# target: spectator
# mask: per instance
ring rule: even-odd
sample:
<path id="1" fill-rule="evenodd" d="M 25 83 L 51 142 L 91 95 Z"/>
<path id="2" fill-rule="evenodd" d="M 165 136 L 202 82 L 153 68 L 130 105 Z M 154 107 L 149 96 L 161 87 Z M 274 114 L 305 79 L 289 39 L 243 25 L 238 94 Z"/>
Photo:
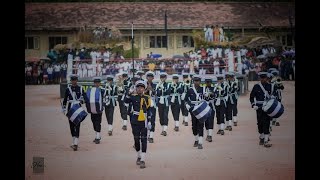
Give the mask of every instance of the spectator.
<path id="1" fill-rule="evenodd" d="M 219 27 L 217 24 L 213 31 L 214 35 L 214 42 L 219 42 L 220 37 L 219 35 L 220 31 L 219 33 Z"/>
<path id="2" fill-rule="evenodd" d="M 51 84 L 53 81 L 53 69 L 51 63 L 47 69 L 48 77 L 49 82 L 47 83 Z"/>
<path id="3" fill-rule="evenodd" d="M 60 76 L 61 78 L 60 69 L 61 71 L 60 63 L 59 65 L 58 63 L 54 65 L 54 78 L 53 76 L 54 80 L 54 84 L 55 82 L 56 84 L 60 83 Z"/>
<path id="4" fill-rule="evenodd" d="M 43 84 L 43 65 L 41 64 L 39 64 L 38 69 L 38 73 L 37 84 L 40 83 L 38 84 Z"/>
<path id="5" fill-rule="evenodd" d="M 61 79 L 63 82 L 66 78 L 67 72 L 67 65 L 64 61 L 61 65 Z"/>
<path id="6" fill-rule="evenodd" d="M 219 61 L 219 66 L 220 74 L 225 74 L 225 68 L 226 64 L 224 60 L 221 58 Z"/>
<path id="7" fill-rule="evenodd" d="M 214 74 L 221 74 L 219 72 L 219 68 L 220 64 L 218 60 L 219 59 L 215 59 L 213 63 L 214 69 Z"/>
<path id="8" fill-rule="evenodd" d="M 85 52 L 84 48 L 80 50 L 82 51 L 79 52 L 79 56 L 80 60 L 84 60 L 85 58 Z"/>
<path id="9" fill-rule="evenodd" d="M 220 38 L 219 37 L 220 42 L 224 42 L 224 34 L 223 27 L 220 27 L 219 30 L 219 36 Z"/>
<path id="10" fill-rule="evenodd" d="M 37 79 L 38 81 L 38 66 L 35 64 L 33 64 L 32 69 L 32 82 L 34 85 L 38 84 Z"/>

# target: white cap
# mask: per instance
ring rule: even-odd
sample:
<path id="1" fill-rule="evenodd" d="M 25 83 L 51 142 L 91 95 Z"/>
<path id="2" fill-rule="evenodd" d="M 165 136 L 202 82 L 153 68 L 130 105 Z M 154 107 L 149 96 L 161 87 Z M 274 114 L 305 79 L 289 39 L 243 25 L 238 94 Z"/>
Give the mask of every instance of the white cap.
<path id="1" fill-rule="evenodd" d="M 140 80 L 138 80 L 135 84 L 136 87 L 139 86 L 143 85 L 146 89 L 147 86 L 146 81 Z"/>

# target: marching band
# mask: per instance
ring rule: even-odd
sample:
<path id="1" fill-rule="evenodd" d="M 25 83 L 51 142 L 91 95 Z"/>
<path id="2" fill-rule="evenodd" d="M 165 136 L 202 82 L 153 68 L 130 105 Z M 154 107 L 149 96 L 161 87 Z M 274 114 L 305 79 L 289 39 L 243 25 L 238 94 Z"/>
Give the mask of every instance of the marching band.
<path id="1" fill-rule="evenodd" d="M 146 79 L 143 79 L 144 71 L 139 71 L 130 79 L 127 72 L 123 72 L 117 75 L 116 84 L 113 76 L 107 76 L 105 86 L 101 88 L 101 78 L 93 78 L 94 86 L 85 92 L 81 86 L 77 85 L 78 76 L 84 71 L 77 75 L 71 75 L 71 84 L 66 90 L 64 99 L 61 103 L 63 111 L 67 116 L 69 120 L 70 129 L 73 140 L 71 147 L 76 152 L 78 148 L 78 142 L 81 122 L 86 118 L 88 111 L 91 115 L 91 118 L 96 135 L 94 143 L 99 144 L 101 139 L 101 122 L 103 110 L 105 114 L 108 124 L 108 135 L 112 137 L 114 112 L 116 106 L 119 106 L 122 123 L 122 129 L 127 131 L 127 122 L 129 117 L 134 139 L 134 147 L 137 153 L 137 157 L 136 164 L 145 169 L 145 159 L 147 147 L 147 142 L 154 143 L 154 139 L 155 127 L 158 119 L 162 129 L 161 135 L 166 136 L 169 123 L 168 113 L 170 108 L 171 110 L 174 122 L 174 131 L 178 132 L 180 127 L 180 117 L 184 126 L 188 126 L 190 116 L 191 117 L 192 127 L 192 132 L 195 138 L 193 146 L 203 150 L 204 127 L 206 130 L 206 141 L 213 142 L 213 134 L 214 122 L 215 116 L 218 126 L 217 134 L 224 135 L 225 131 L 232 131 L 232 126 L 238 126 L 238 111 L 237 107 L 240 89 L 238 80 L 233 72 L 228 72 L 223 75 L 217 75 L 217 82 L 213 84 L 213 78 L 204 78 L 205 84 L 201 85 L 202 78 L 196 74 L 182 74 L 182 81 L 179 81 L 179 75 L 173 74 L 171 83 L 166 81 L 168 75 L 164 72 L 160 73 L 160 81 L 157 83 L 153 82 L 155 74 L 152 70 L 145 73 Z M 271 147 L 270 140 L 271 125 L 279 126 L 278 118 L 283 112 L 283 106 L 281 103 L 281 92 L 284 88 L 278 76 L 280 72 L 270 69 L 270 72 L 260 72 L 259 76 L 262 81 L 255 85 L 250 94 L 250 100 L 252 107 L 257 113 L 257 122 L 259 135 L 259 144 L 265 147 Z M 87 112 L 81 107 L 84 102 L 86 106 Z M 156 117 L 157 110 L 159 118 Z M 181 110 L 182 118 L 179 115 Z"/>

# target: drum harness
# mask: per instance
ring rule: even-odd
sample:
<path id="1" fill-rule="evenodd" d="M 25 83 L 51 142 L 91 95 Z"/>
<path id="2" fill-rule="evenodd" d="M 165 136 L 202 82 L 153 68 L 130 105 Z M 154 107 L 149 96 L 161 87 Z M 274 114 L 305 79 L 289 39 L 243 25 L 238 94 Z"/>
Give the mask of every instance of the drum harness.
<path id="1" fill-rule="evenodd" d="M 273 94 L 274 86 L 272 83 L 271 86 L 271 97 L 262 85 L 260 81 L 259 83 L 258 83 L 260 87 L 264 93 L 264 101 L 257 101 L 255 97 L 254 100 L 255 105 L 258 104 L 262 104 L 270 99 L 275 99 L 275 98 L 272 94 Z"/>
<path id="2" fill-rule="evenodd" d="M 172 85 L 174 89 L 174 93 L 172 94 L 171 103 L 174 103 L 175 101 L 175 97 L 178 97 L 178 102 L 180 106 L 181 104 L 181 98 L 180 94 L 176 92 L 177 90 L 177 89 L 181 88 L 181 84 L 180 82 L 178 86 L 177 84 L 174 86 Z"/>
<path id="3" fill-rule="evenodd" d="M 70 108 L 71 107 L 75 104 L 80 104 L 80 100 L 81 101 L 83 97 L 83 92 L 82 92 L 83 90 L 81 85 L 80 88 L 80 94 L 81 92 L 80 97 L 78 100 L 74 91 L 73 93 L 70 86 L 68 88 L 72 97 L 72 100 L 68 100 L 67 106 L 70 102 L 71 104 Z M 76 130 L 76 125 L 74 128 L 75 132 Z M 68 107 L 67 108 L 68 110 Z"/>
<path id="4" fill-rule="evenodd" d="M 226 106 L 226 98 L 225 97 L 221 97 L 221 90 L 225 90 L 225 86 L 226 87 L 225 85 L 223 89 L 222 89 L 221 85 L 217 85 L 216 87 L 215 85 L 214 92 L 217 90 L 218 87 L 219 94 L 217 98 L 217 100 L 215 104 L 217 106 L 219 106 L 221 102 L 221 99 L 224 103 L 226 108 L 227 104 Z M 228 97 L 227 95 L 226 97 Z"/>
<path id="5" fill-rule="evenodd" d="M 236 90 L 237 85 L 236 83 L 239 83 L 236 81 L 232 81 L 231 85 L 230 86 L 230 92 L 228 93 L 230 98 L 231 104 L 234 104 L 234 101 L 232 97 L 234 95 L 237 100 L 238 98 L 238 94 Z M 236 85 L 234 86 L 235 83 Z M 235 92 L 232 92 L 233 91 Z"/>
<path id="6" fill-rule="evenodd" d="M 106 86 L 105 90 L 106 89 L 104 93 L 104 97 L 105 97 L 104 103 L 108 106 L 110 104 L 110 100 L 112 101 L 112 105 L 115 106 L 115 104 L 116 98 L 119 96 L 114 95 L 116 86 L 114 85 L 112 89 L 110 85 L 106 85 Z M 108 95 L 106 98 L 107 90 L 108 91 Z M 111 96 L 111 89 L 113 93 L 112 94 Z"/>

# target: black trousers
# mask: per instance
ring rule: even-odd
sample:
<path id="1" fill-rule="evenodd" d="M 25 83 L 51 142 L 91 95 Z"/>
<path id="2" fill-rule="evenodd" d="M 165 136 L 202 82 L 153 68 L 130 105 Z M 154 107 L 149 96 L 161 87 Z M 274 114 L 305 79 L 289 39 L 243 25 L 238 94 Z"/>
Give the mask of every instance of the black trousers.
<path id="1" fill-rule="evenodd" d="M 140 124 L 138 124 L 132 123 L 132 133 L 134 137 L 134 140 L 135 148 L 137 152 L 141 150 L 145 153 L 147 149 L 147 128 L 145 126 L 144 122 Z M 140 142 L 142 147 L 140 148 Z"/>
<path id="2" fill-rule="evenodd" d="M 257 119 L 258 131 L 261 135 L 261 133 L 268 134 L 270 133 L 269 130 L 271 118 L 268 116 L 266 112 L 264 112 L 260 107 L 257 111 L 256 109 L 257 115 Z"/>
<path id="3" fill-rule="evenodd" d="M 203 133 L 204 123 L 201 123 L 191 112 L 192 123 L 192 127 L 193 135 L 197 136 L 196 135 L 198 134 L 199 136 L 203 136 Z"/>
<path id="4" fill-rule="evenodd" d="M 43 73 L 39 73 L 41 74 L 39 75 L 37 80 L 41 85 L 43 82 Z"/>
<path id="5" fill-rule="evenodd" d="M 127 108 L 124 104 L 125 104 L 124 101 L 121 100 L 122 96 L 119 96 L 118 99 L 120 111 L 121 117 L 123 120 L 127 120 L 128 113 L 128 109 Z"/>
<path id="6" fill-rule="evenodd" d="M 188 111 L 186 107 L 185 101 L 183 100 L 181 100 L 181 107 L 180 105 L 181 111 L 183 116 L 188 116 Z"/>
<path id="7" fill-rule="evenodd" d="M 216 111 L 217 123 L 218 124 L 225 123 L 225 119 L 224 121 L 226 109 L 224 102 L 220 102 L 222 103 L 218 106 L 215 106 Z"/>
<path id="8" fill-rule="evenodd" d="M 160 125 L 166 125 L 167 127 L 168 123 L 168 116 L 169 106 L 164 105 L 166 104 L 160 104 L 159 102 L 158 106 L 158 110 L 160 122 Z"/>
<path id="9" fill-rule="evenodd" d="M 214 125 L 214 120 L 215 112 L 211 106 L 210 104 L 210 107 L 212 111 L 211 115 L 205 122 L 205 126 L 206 130 L 211 129 L 213 129 Z"/>
<path id="10" fill-rule="evenodd" d="M 234 102 L 232 113 L 233 113 L 233 116 L 237 116 L 238 112 L 237 105 L 237 98 Z"/>
<path id="11" fill-rule="evenodd" d="M 175 121 L 179 121 L 180 110 L 181 106 L 178 101 L 177 98 L 174 103 L 171 104 L 171 109 L 173 117 Z"/>
<path id="12" fill-rule="evenodd" d="M 76 125 L 72 122 L 69 120 L 68 120 L 71 133 L 72 137 L 74 137 L 79 138 L 80 128 L 81 122 Z"/>
<path id="13" fill-rule="evenodd" d="M 105 106 L 105 113 L 108 124 L 112 125 L 113 124 L 114 110 L 114 106 L 112 105 L 107 105 L 109 106 Z"/>
<path id="14" fill-rule="evenodd" d="M 154 107 L 150 107 L 151 116 L 150 121 L 152 126 L 153 127 L 149 130 L 153 132 L 155 131 L 155 127 L 156 113 L 156 108 Z"/>
<path id="15" fill-rule="evenodd" d="M 234 104 L 231 104 L 231 101 L 227 101 L 226 115 L 226 119 L 227 121 L 232 120 L 233 114 L 233 112 Z"/>
<path id="16" fill-rule="evenodd" d="M 96 132 L 100 132 L 101 131 L 101 127 L 102 113 L 96 114 L 92 114 L 91 112 L 91 118 L 93 125 L 93 127 Z"/>

